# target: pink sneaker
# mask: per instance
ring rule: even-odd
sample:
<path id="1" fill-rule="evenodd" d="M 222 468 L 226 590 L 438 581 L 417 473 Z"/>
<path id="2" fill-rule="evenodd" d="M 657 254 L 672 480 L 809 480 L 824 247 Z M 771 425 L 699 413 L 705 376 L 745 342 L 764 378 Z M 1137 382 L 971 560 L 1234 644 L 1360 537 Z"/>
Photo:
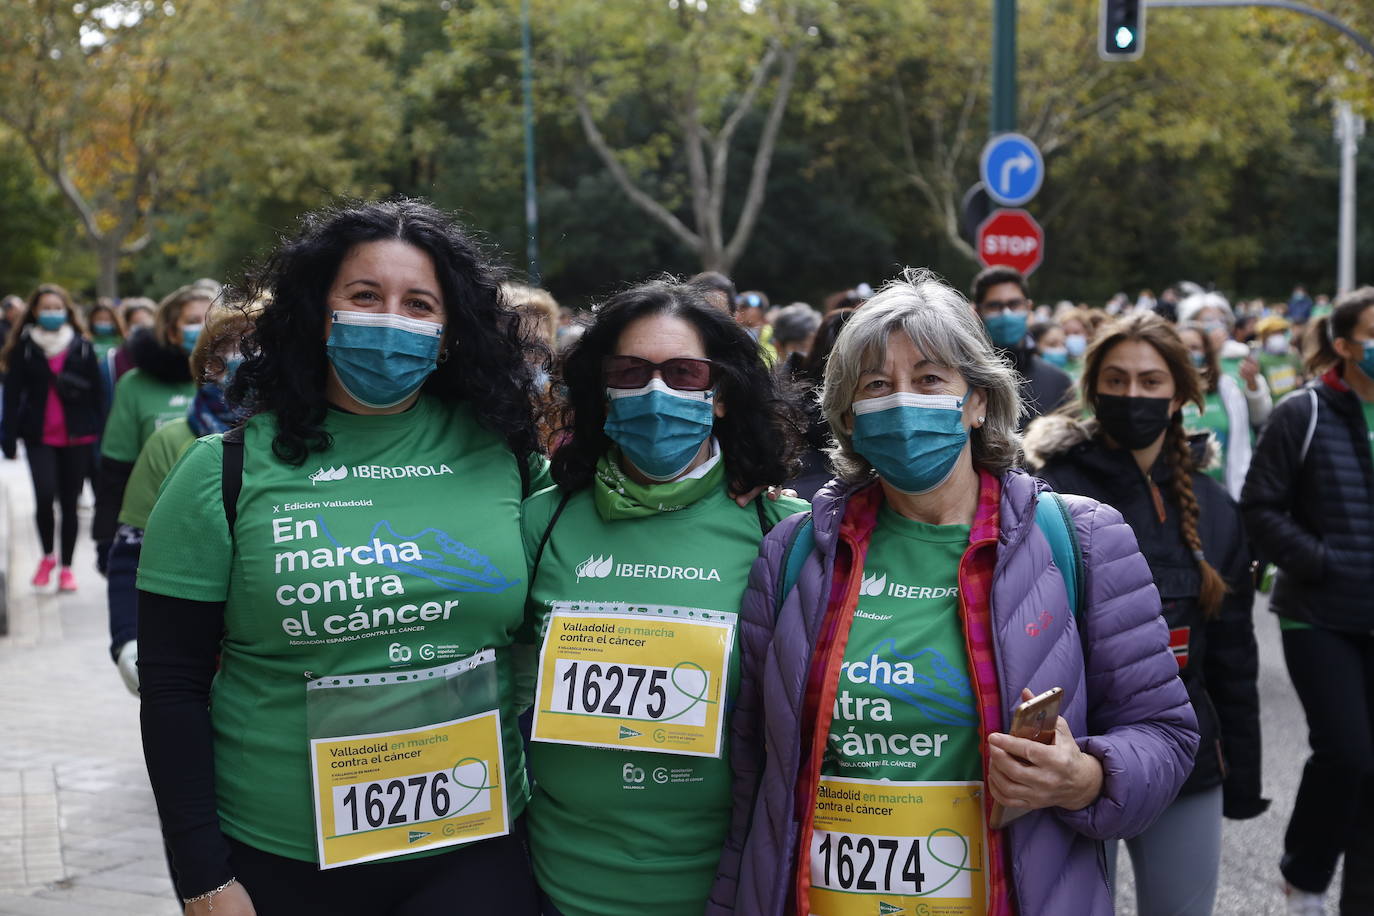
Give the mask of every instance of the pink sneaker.
<path id="1" fill-rule="evenodd" d="M 59 591 L 64 592 L 74 592 L 79 588 L 73 572 L 70 567 L 64 567 L 60 570 L 59 577 Z"/>
<path id="2" fill-rule="evenodd" d="M 32 585 L 39 588 L 47 587 L 50 584 L 52 572 L 57 564 L 57 558 L 53 555 L 47 555 L 41 561 L 37 571 L 32 580 Z"/>

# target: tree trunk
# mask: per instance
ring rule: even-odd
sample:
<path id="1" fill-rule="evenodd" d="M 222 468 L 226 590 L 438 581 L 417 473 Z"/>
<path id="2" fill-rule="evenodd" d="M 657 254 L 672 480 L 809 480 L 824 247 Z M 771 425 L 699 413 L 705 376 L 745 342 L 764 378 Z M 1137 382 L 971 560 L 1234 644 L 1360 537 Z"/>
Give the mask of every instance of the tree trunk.
<path id="1" fill-rule="evenodd" d="M 94 240 L 99 266 L 99 275 L 97 283 L 97 296 L 118 299 L 118 270 L 121 253 L 121 245 L 116 241 L 108 239 Z"/>

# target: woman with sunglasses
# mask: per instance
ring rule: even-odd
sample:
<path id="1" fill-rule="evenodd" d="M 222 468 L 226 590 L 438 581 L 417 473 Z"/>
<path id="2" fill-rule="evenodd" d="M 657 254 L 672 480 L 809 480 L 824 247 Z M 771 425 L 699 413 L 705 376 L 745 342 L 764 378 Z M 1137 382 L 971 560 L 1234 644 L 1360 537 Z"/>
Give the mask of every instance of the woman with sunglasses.
<path id="1" fill-rule="evenodd" d="M 530 564 L 529 640 L 540 648 L 530 759 L 536 789 L 528 811 L 533 861 L 548 916 L 626 916 L 647 912 L 697 916 L 704 908 L 727 829 L 730 809 L 730 771 L 725 738 L 739 676 L 735 618 L 761 537 L 781 518 L 806 508 L 799 500 L 755 498 L 742 506 L 730 493 L 747 493 L 789 477 L 800 426 L 750 335 L 691 286 L 656 280 L 611 298 L 565 359 L 564 443 L 552 460 L 557 485 L 525 502 L 524 536 Z"/>

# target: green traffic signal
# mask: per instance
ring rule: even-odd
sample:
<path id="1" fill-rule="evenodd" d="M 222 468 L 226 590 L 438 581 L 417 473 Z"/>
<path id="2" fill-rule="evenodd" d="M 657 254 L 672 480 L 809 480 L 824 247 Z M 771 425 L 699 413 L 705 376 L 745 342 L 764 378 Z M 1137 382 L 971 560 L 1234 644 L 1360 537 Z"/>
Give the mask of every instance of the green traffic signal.
<path id="1" fill-rule="evenodd" d="M 1101 58 L 1107 61 L 1137 60 L 1143 54 L 1145 5 L 1141 0 L 1101 0 L 1099 24 L 1098 51 Z"/>

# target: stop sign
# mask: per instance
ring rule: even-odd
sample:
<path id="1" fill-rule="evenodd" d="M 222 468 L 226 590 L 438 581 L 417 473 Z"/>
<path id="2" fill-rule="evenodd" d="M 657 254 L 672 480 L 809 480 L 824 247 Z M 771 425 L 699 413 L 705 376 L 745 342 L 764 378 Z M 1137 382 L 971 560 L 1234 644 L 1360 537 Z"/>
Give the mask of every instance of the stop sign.
<path id="1" fill-rule="evenodd" d="M 978 258 L 985 267 L 1000 266 L 1012 267 L 1025 275 L 1031 274 L 1042 263 L 1044 238 L 1042 228 L 1027 211 L 1019 209 L 997 209 L 979 225 L 976 238 Z"/>

